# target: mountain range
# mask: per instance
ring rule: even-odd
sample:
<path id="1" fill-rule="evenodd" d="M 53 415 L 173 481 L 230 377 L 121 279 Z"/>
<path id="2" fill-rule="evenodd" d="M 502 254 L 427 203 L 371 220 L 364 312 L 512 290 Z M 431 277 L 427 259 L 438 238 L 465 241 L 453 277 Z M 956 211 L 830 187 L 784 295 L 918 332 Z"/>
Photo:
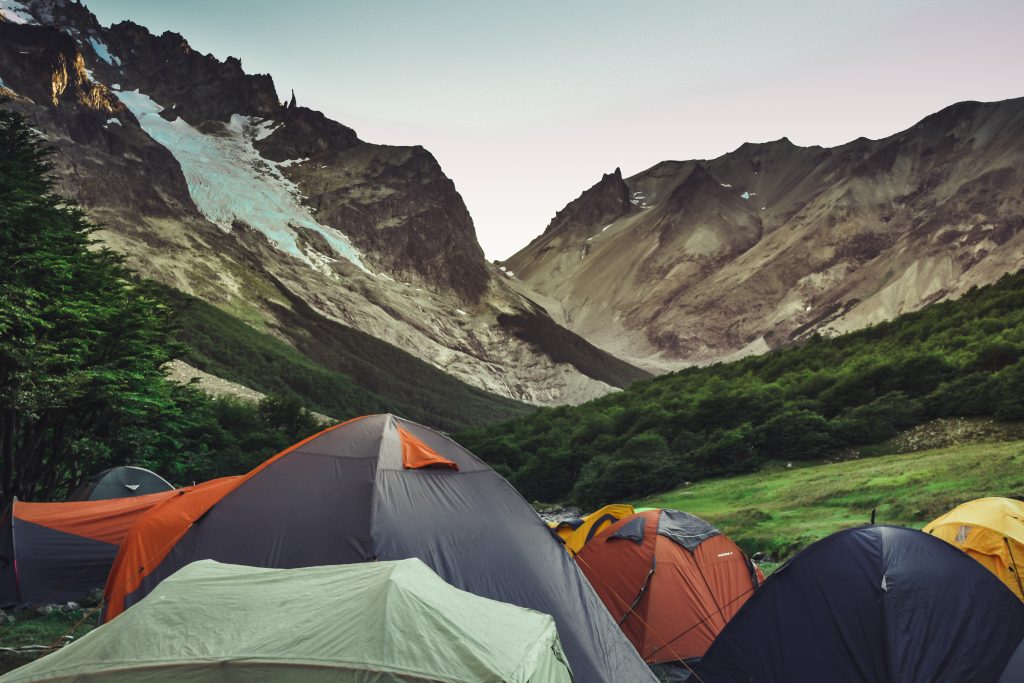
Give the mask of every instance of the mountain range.
<path id="1" fill-rule="evenodd" d="M 753 354 L 796 343 L 814 334 L 832 335 L 862 328 L 993 282 L 1024 265 L 1024 98 L 994 103 L 963 102 L 946 108 L 904 131 L 880 140 L 859 139 L 834 148 L 796 146 L 787 139 L 746 145 L 713 160 L 665 161 L 626 179 L 617 168 L 559 211 L 541 235 L 502 264 L 563 324 L 616 356 L 658 372 Z"/>
<path id="2" fill-rule="evenodd" d="M 98 225 L 101 243 L 125 255 L 135 272 L 213 305 L 222 314 L 383 396 L 392 405 L 476 402 L 481 422 L 521 413 L 527 405 L 581 403 L 665 371 L 740 357 L 864 327 L 994 281 L 1024 264 L 1024 194 L 1024 100 L 956 104 L 882 141 L 861 139 L 833 148 L 795 146 L 787 139 L 747 145 L 713 160 L 665 161 L 627 178 L 617 168 L 564 207 L 530 245 L 502 263 L 486 261 L 466 204 L 433 155 L 426 149 L 366 143 L 352 129 L 279 94 L 270 75 L 246 73 L 239 59 L 200 54 L 175 32 L 156 35 L 129 20 L 104 28 L 84 5 L 70 0 L 0 0 L 0 106 L 23 113 L 53 150 L 53 173 L 60 193 L 74 199 Z M 230 372 L 232 352 L 219 355 L 218 372 Z"/>
<path id="3" fill-rule="evenodd" d="M 0 99 L 28 118 L 54 151 L 53 170 L 59 192 L 74 199 L 102 229 L 97 234 L 105 245 L 124 254 L 135 272 L 211 303 L 259 330 L 300 347 L 327 324 L 341 325 L 384 342 L 467 385 L 505 399 L 536 404 L 579 403 L 649 375 L 601 351 L 554 323 L 542 308 L 508 284 L 511 279 L 485 260 L 464 202 L 435 159 L 425 148 L 370 144 L 359 139 L 355 131 L 297 103 L 295 96 L 280 102 L 271 76 L 246 74 L 237 58 L 220 59 L 194 51 L 182 36 L 169 32 L 158 36 L 128 21 L 104 28 L 83 4 L 64 0 L 1 1 L 0 10 Z"/>

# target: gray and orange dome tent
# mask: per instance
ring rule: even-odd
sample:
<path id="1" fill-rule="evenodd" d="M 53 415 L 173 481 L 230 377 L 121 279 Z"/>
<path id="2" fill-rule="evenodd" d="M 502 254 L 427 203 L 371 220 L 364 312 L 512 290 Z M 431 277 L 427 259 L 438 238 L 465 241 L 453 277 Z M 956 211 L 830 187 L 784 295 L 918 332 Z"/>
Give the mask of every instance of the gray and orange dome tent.
<path id="1" fill-rule="evenodd" d="M 705 521 L 688 513 L 667 509 L 652 509 L 628 516 L 610 526 L 582 547 L 575 559 L 623 631 L 650 666 L 670 672 L 686 673 L 687 663 L 702 656 L 720 631 L 764 579 L 760 571 L 733 541 Z"/>
<path id="2" fill-rule="evenodd" d="M 126 540 L 108 578 L 105 620 L 109 620 L 142 599 L 179 568 L 201 559 L 258 567 L 286 568 L 419 558 L 449 584 L 479 596 L 526 607 L 552 616 L 576 680 L 592 682 L 652 681 L 654 677 L 615 624 L 592 588 L 534 510 L 500 475 L 449 438 L 420 425 L 389 415 L 373 415 L 352 420 L 325 430 L 289 448 L 238 479 L 215 489 L 198 490 L 167 500 L 144 515 Z"/>

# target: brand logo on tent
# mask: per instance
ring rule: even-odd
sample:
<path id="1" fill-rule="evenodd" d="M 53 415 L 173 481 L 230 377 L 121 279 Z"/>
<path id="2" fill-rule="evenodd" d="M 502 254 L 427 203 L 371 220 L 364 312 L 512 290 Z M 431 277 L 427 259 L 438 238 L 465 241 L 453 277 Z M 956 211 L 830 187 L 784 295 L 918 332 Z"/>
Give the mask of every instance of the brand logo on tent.
<path id="1" fill-rule="evenodd" d="M 718 557 L 723 557 L 730 556 L 734 554 L 733 551 L 728 551 L 730 552 L 726 552 L 720 553 L 716 556 Z"/>
<path id="2" fill-rule="evenodd" d="M 140 487 L 140 484 L 124 484 L 125 487 L 134 492 L 135 491 Z"/>

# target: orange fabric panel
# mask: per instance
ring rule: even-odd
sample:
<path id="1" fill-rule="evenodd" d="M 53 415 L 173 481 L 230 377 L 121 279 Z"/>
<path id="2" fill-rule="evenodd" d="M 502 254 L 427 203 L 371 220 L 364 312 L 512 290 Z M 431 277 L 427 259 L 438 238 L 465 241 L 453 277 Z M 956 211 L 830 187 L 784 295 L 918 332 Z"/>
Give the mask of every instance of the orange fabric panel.
<path id="1" fill-rule="evenodd" d="M 104 500 L 44 503 L 31 503 L 18 501 L 14 503 L 14 518 L 47 527 L 59 531 L 103 542 L 120 545 L 138 519 L 151 508 L 173 495 L 176 491 L 166 491 L 142 496 Z"/>
<path id="2" fill-rule="evenodd" d="M 436 465 L 458 470 L 458 464 L 438 454 L 421 440 L 402 428 L 397 427 L 401 441 L 402 449 L 403 466 L 407 469 L 417 469 Z"/>
<path id="3" fill-rule="evenodd" d="M 693 554 L 668 538 L 658 536 L 655 548 L 656 570 L 644 600 L 646 624 L 640 654 L 649 663 L 675 661 L 703 655 L 725 623 L 719 614 L 715 596 Z M 698 546 L 697 553 L 711 541 L 720 537 L 714 537 Z"/>
<path id="4" fill-rule="evenodd" d="M 237 476 L 217 479 L 195 486 L 171 492 L 173 496 L 155 507 L 138 521 L 123 544 L 111 568 L 105 590 L 107 607 L 106 620 L 111 619 L 123 610 L 124 597 L 139 587 L 143 579 L 153 567 L 158 565 L 174 545 L 200 517 L 227 493 L 234 489 L 241 477 Z"/>
<path id="5" fill-rule="evenodd" d="M 364 417 L 364 415 L 329 427 L 291 446 L 265 461 L 245 475 L 217 479 L 194 487 L 182 495 L 174 495 L 153 508 L 140 519 L 124 541 L 109 574 L 105 591 L 106 601 L 105 621 L 109 621 L 124 610 L 124 598 L 139 587 L 144 579 L 164 558 L 192 524 L 224 497 L 271 464 L 320 436 Z"/>
<path id="6" fill-rule="evenodd" d="M 660 510 L 653 510 L 625 518 L 610 526 L 584 546 L 574 558 L 591 584 L 627 637 L 641 653 L 646 635 L 644 610 L 649 606 L 649 599 L 645 596 L 631 613 L 630 608 L 643 589 L 651 570 L 654 557 L 657 524 Z M 623 538 L 611 538 L 613 534 L 628 521 L 638 516 L 643 517 L 645 521 L 643 542 L 639 543 Z"/>
<path id="7" fill-rule="evenodd" d="M 627 539 L 611 539 L 611 535 L 635 516 L 624 518 L 590 541 L 576 557 L 577 562 L 625 634 L 648 664 L 667 662 L 703 656 L 714 639 L 754 590 L 747 559 L 740 549 L 724 535 L 713 536 L 702 543 L 692 553 L 670 539 L 656 534 L 661 510 L 638 513 L 646 518 L 643 543 L 639 544 Z M 654 571 L 640 600 L 626 617 L 630 605 L 636 598 L 653 565 Z"/>
<path id="8" fill-rule="evenodd" d="M 658 615 L 650 615 L 649 622 L 656 635 L 663 643 L 652 642 L 653 648 L 642 654 L 652 662 L 665 661 L 702 656 L 720 632 L 755 590 L 748 561 L 738 546 L 726 536 L 718 535 L 706 540 L 690 553 L 667 538 L 660 537 L 657 547 L 658 567 L 654 580 L 653 595 L 661 609 Z M 662 571 L 667 566 L 672 566 L 672 572 Z"/>

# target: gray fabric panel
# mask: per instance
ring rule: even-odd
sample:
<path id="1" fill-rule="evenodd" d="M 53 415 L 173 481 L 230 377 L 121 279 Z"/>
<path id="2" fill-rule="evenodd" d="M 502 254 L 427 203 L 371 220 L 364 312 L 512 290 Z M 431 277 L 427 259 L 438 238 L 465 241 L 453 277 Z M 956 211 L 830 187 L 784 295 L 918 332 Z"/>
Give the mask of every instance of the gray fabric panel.
<path id="1" fill-rule="evenodd" d="M 645 518 L 641 516 L 635 516 L 620 526 L 618 530 L 608 538 L 625 539 L 640 543 L 643 541 L 646 522 Z"/>
<path id="2" fill-rule="evenodd" d="M 1024 680 L 1024 640 L 1022 640 L 1007 664 L 1005 669 L 999 679 L 999 683 L 1019 683 Z"/>
<path id="3" fill-rule="evenodd" d="M 692 552 L 704 541 L 721 533 L 705 521 L 689 513 L 667 509 L 662 511 L 659 520 L 657 533 L 670 539 Z"/>
<path id="4" fill-rule="evenodd" d="M 372 415 L 355 420 L 331 430 L 301 446 L 301 451 L 342 458 L 355 458 L 376 457 L 380 446 L 381 436 L 388 422 L 389 415 Z"/>
<path id="5" fill-rule="evenodd" d="M 29 522 L 16 519 L 14 529 L 17 558 L 17 574 L 21 604 L 60 603 L 71 600 L 78 601 L 94 589 L 103 587 L 118 550 L 117 545 L 67 533 Z"/>
<path id="6" fill-rule="evenodd" d="M 120 466 L 103 471 L 78 489 L 67 499 L 70 501 L 103 500 L 132 497 L 172 490 L 174 487 L 161 477 L 155 473 L 143 468 L 130 466 Z"/>
<path id="7" fill-rule="evenodd" d="M 153 573 L 146 577 L 141 587 L 126 599 L 126 607 L 138 601 L 162 580 L 190 562 L 202 559 L 253 566 L 285 568 L 370 561 L 374 559 L 370 531 L 376 457 L 339 458 L 296 451 L 275 462 L 219 502 L 185 534 Z"/>
<path id="8" fill-rule="evenodd" d="M 475 594 L 543 612 L 554 616 L 562 643 L 577 681 L 601 683 L 643 682 L 656 679 L 623 634 L 576 565 L 551 534 L 547 526 L 514 489 L 495 472 L 487 470 L 470 473 L 425 469 L 421 470 L 378 470 L 378 495 L 373 527 L 377 555 L 382 561 L 418 557 L 452 585 Z"/>

